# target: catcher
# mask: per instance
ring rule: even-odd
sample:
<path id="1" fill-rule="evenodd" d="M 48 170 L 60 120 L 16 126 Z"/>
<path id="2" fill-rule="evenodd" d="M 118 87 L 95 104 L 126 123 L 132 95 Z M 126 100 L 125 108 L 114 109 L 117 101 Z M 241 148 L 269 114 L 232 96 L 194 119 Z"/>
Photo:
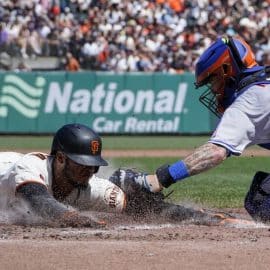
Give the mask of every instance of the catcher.
<path id="1" fill-rule="evenodd" d="M 172 204 L 165 202 L 162 192 L 152 193 L 145 188 L 145 174 L 136 172 L 129 169 L 125 170 L 121 169 L 115 171 L 108 180 L 96 176 L 100 166 L 105 166 L 109 164 L 101 157 L 102 141 L 98 134 L 88 127 L 80 124 L 69 124 L 60 128 L 54 136 L 50 155 L 35 152 L 26 154 L 11 152 L 0 152 L 0 188 L 1 208 L 5 207 L 15 210 L 17 205 L 26 202 L 32 213 L 55 226 L 89 227 L 98 228 L 103 227 L 105 223 L 92 217 L 82 215 L 80 210 L 111 211 L 126 213 L 140 219 L 144 217 L 159 215 L 170 221 L 178 221 L 191 220 L 196 223 L 203 224 L 218 224 L 230 220 L 229 215 L 218 214 Z"/>
<path id="2" fill-rule="evenodd" d="M 269 119 L 270 105 L 270 66 L 260 66 L 256 61 L 255 56 L 250 46 L 241 38 L 237 36 L 233 37 L 220 37 L 207 48 L 199 58 L 196 64 L 195 77 L 196 81 L 195 84 L 196 88 L 200 88 L 204 87 L 204 91 L 200 97 L 200 102 L 221 119 L 208 142 L 195 149 L 191 154 L 172 164 L 165 164 L 156 169 L 155 174 L 146 176 L 145 187 L 154 192 L 168 187 L 192 176 L 199 174 L 216 167 L 221 164 L 228 158 L 232 156 L 240 156 L 246 148 L 253 145 L 257 145 L 270 150 L 270 123 Z M 265 189 L 263 178 L 268 178 L 264 173 L 264 177 L 259 173 L 255 177 L 253 184 L 246 198 L 245 208 L 251 215 L 255 219 L 270 222 L 270 203 L 269 190 Z"/>

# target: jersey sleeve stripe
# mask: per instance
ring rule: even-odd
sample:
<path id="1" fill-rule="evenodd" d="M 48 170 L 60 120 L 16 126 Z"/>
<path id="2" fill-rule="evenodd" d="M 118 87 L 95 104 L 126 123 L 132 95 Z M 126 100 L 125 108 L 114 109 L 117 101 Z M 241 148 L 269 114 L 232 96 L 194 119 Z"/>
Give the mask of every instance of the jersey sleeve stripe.
<path id="1" fill-rule="evenodd" d="M 40 184 L 44 186 L 48 189 L 47 185 L 45 185 L 42 181 L 34 180 L 28 180 L 24 181 L 24 182 L 17 185 L 16 188 L 16 192 L 18 188 L 26 184 L 32 183 L 36 183 Z"/>
<path id="2" fill-rule="evenodd" d="M 236 150 L 234 147 L 223 142 L 218 140 L 210 140 L 207 142 L 222 146 L 227 149 L 230 153 L 234 155 L 239 156 L 242 154 L 242 151 Z"/>

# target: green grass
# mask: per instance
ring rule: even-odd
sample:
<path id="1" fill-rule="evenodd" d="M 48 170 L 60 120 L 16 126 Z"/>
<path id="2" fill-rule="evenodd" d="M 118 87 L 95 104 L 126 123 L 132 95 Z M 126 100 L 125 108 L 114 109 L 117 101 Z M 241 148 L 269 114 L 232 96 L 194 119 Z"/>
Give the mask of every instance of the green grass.
<path id="1" fill-rule="evenodd" d="M 208 138 L 207 136 L 141 136 L 137 137 L 129 136 L 103 136 L 103 149 L 169 149 L 174 149 L 178 148 L 192 149 L 206 142 Z M 32 149 L 49 149 L 52 141 L 52 136 L 0 136 L 0 149 Z"/>
<path id="2" fill-rule="evenodd" d="M 103 138 L 104 144 L 104 149 L 178 149 L 182 148 L 187 149 L 192 149 L 197 147 L 206 142 L 210 138 L 206 136 L 146 136 L 134 137 L 130 136 L 110 137 L 108 136 Z"/>
<path id="3" fill-rule="evenodd" d="M 0 136 L 0 150 L 7 150 L 26 149 L 30 149 L 28 150 L 35 149 L 42 149 L 47 150 L 50 148 L 52 140 L 52 136 L 2 136 L 4 135 Z"/>
<path id="4" fill-rule="evenodd" d="M 139 150 L 144 149 L 194 149 L 205 143 L 209 138 L 209 136 L 136 136 L 102 136 L 103 145 L 103 149 L 112 150 L 135 149 Z M 0 151 L 4 149 L 5 150 L 26 149 L 37 149 L 49 151 L 53 137 L 51 136 L 12 136 L 0 135 Z"/>
<path id="5" fill-rule="evenodd" d="M 244 199 L 246 192 L 247 192 L 255 172 L 258 170 L 268 171 L 269 167 L 269 158 L 265 157 L 232 157 L 216 168 L 204 173 L 189 178 L 175 184 L 169 188 L 164 190 L 164 194 L 168 194 L 172 190 L 174 191 L 170 197 L 170 200 L 177 202 L 194 203 L 205 207 L 224 208 L 236 208 L 243 207 Z M 165 163 L 172 163 L 177 160 L 173 158 L 116 158 L 111 160 L 114 166 L 131 167 L 136 168 L 142 171 L 153 173 L 157 167 Z"/>

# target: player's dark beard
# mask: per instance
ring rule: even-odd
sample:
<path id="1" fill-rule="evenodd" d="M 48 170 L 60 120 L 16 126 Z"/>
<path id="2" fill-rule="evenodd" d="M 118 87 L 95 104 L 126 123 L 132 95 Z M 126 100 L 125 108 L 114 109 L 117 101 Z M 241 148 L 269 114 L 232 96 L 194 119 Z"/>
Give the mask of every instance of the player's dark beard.
<path id="1" fill-rule="evenodd" d="M 70 160 L 66 159 L 65 168 L 64 166 L 64 171 L 63 175 L 66 180 L 75 188 L 84 189 L 86 189 L 88 185 L 88 181 L 87 183 L 78 183 L 75 178 L 74 180 L 73 174 L 72 176 L 70 173 L 69 166 L 69 161 Z"/>

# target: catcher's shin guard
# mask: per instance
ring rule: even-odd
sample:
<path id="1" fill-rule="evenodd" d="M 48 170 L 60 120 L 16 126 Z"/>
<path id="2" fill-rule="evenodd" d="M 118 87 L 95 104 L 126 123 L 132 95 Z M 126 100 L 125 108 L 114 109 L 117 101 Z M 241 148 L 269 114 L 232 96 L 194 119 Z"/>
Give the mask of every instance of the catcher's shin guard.
<path id="1" fill-rule="evenodd" d="M 265 222 L 270 222 L 270 174 L 265 172 L 259 171 L 255 174 L 249 190 L 245 198 L 245 208 L 250 215 L 254 220 Z"/>

